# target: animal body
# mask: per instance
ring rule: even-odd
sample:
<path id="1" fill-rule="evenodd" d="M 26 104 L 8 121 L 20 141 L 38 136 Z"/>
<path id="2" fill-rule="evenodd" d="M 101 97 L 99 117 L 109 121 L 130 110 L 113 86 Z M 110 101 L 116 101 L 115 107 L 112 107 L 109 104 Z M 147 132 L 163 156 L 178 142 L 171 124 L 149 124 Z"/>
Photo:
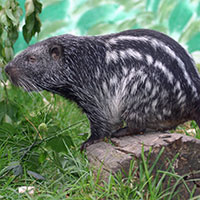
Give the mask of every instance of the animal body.
<path id="1" fill-rule="evenodd" d="M 90 122 L 91 130 L 91 135 L 87 141 L 82 145 L 82 149 L 100 139 L 108 137 L 122 136 L 141 132 L 162 131 L 173 129 L 178 125 L 189 120 L 195 120 L 200 127 L 200 78 L 193 60 L 183 47 L 174 40 L 166 35 L 152 30 L 140 29 L 135 29 L 114 34 L 95 36 L 75 36 L 67 34 L 49 38 L 29 47 L 13 59 L 4 69 L 14 84 L 23 88 L 28 91 L 35 91 L 46 90 L 63 96 L 66 98 L 76 102 L 83 110 L 86 114 Z"/>

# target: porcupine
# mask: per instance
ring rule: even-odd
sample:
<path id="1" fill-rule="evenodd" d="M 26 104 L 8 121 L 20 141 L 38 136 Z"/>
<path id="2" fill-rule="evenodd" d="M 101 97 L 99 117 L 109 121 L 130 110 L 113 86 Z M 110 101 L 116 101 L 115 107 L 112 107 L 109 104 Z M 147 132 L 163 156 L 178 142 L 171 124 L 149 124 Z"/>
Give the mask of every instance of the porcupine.
<path id="1" fill-rule="evenodd" d="M 87 141 L 82 144 L 82 149 L 84 149 L 89 145 L 105 137 L 116 137 L 134 134 L 141 132 L 164 131 L 176 128 L 176 126 L 189 120 L 195 120 L 200 128 L 200 77 L 196 68 L 193 60 L 183 47 L 170 37 L 162 33 L 156 31 L 144 29 L 136 29 L 134 30 L 129 30 L 114 34 L 95 36 L 75 36 L 68 34 L 52 37 L 28 47 L 28 48 L 15 57 L 5 68 L 5 70 L 13 84 L 20 86 L 27 91 L 35 91 L 46 90 L 60 95 L 77 103 L 86 114 L 90 122 L 91 135 Z"/>

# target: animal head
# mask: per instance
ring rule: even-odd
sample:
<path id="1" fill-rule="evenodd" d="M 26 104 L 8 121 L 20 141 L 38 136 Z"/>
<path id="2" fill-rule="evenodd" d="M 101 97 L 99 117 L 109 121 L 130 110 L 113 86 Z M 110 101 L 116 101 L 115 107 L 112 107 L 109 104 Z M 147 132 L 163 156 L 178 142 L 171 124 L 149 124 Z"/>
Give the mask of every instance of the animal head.
<path id="1" fill-rule="evenodd" d="M 30 46 L 26 49 L 20 53 L 10 62 L 9 62 L 5 68 L 5 71 L 8 76 L 13 84 L 21 87 L 27 91 L 38 91 L 50 88 L 59 84 L 60 77 L 59 76 L 60 74 L 64 74 L 67 76 L 63 67 L 67 65 L 63 65 L 65 61 L 64 56 L 63 38 L 58 36 L 59 37 L 53 37 Z"/>

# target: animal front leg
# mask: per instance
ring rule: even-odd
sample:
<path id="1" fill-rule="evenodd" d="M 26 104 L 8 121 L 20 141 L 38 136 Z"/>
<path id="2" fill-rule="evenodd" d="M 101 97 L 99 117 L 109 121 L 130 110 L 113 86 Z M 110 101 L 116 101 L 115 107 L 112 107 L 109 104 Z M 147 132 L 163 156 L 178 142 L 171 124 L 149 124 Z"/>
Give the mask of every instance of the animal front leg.
<path id="1" fill-rule="evenodd" d="M 120 137 L 134 135 L 138 134 L 142 132 L 144 132 L 144 130 L 140 129 L 129 129 L 129 127 L 126 127 L 119 129 L 116 131 L 112 133 L 111 137 Z"/>
<path id="2" fill-rule="evenodd" d="M 112 133 L 111 137 L 121 137 L 125 136 L 134 135 L 142 133 L 146 131 L 144 127 L 143 128 L 140 124 L 133 122 L 135 121 L 129 121 L 131 122 L 127 122 L 127 126 L 123 128 L 121 128 L 116 131 Z"/>
<path id="3" fill-rule="evenodd" d="M 108 130 L 101 125 L 99 124 L 101 124 L 100 121 L 97 123 L 92 122 L 90 121 L 91 130 L 91 134 L 89 138 L 81 145 L 81 151 L 85 150 L 86 148 L 92 144 L 97 143 L 101 141 L 103 141 L 104 137 L 108 135 Z"/>
<path id="4" fill-rule="evenodd" d="M 80 150 L 81 148 L 81 151 L 85 150 L 86 148 L 92 144 L 97 143 L 103 139 L 100 139 L 100 138 L 93 136 L 95 135 L 90 134 L 92 135 L 83 143 L 82 144 Z"/>
<path id="5" fill-rule="evenodd" d="M 121 128 L 116 131 L 112 133 L 111 137 L 120 137 L 124 136 L 131 135 L 130 131 L 129 131 L 128 127 L 123 127 L 125 128 Z"/>

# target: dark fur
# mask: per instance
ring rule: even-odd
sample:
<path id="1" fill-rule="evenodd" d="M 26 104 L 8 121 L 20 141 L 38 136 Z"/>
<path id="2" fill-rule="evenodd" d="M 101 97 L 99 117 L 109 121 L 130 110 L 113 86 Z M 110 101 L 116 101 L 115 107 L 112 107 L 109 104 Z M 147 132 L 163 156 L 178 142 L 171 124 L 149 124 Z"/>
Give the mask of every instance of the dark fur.
<path id="1" fill-rule="evenodd" d="M 33 91 L 46 90 L 63 96 L 77 103 L 87 115 L 91 125 L 91 137 L 83 144 L 82 148 L 104 137 L 119 136 L 145 131 L 162 131 L 174 128 L 181 123 L 190 120 L 195 120 L 200 127 L 200 113 L 199 109 L 200 99 L 200 78 L 196 68 L 192 59 L 189 55 L 179 44 L 169 37 L 161 33 L 150 30 L 139 29 L 126 31 L 120 33 L 100 36 L 95 36 L 81 37 L 69 35 L 68 34 L 50 38 L 29 47 L 17 56 L 6 66 L 5 70 L 14 84 L 22 87 L 28 91 Z M 126 128 L 122 129 L 122 123 L 128 124 Z"/>

